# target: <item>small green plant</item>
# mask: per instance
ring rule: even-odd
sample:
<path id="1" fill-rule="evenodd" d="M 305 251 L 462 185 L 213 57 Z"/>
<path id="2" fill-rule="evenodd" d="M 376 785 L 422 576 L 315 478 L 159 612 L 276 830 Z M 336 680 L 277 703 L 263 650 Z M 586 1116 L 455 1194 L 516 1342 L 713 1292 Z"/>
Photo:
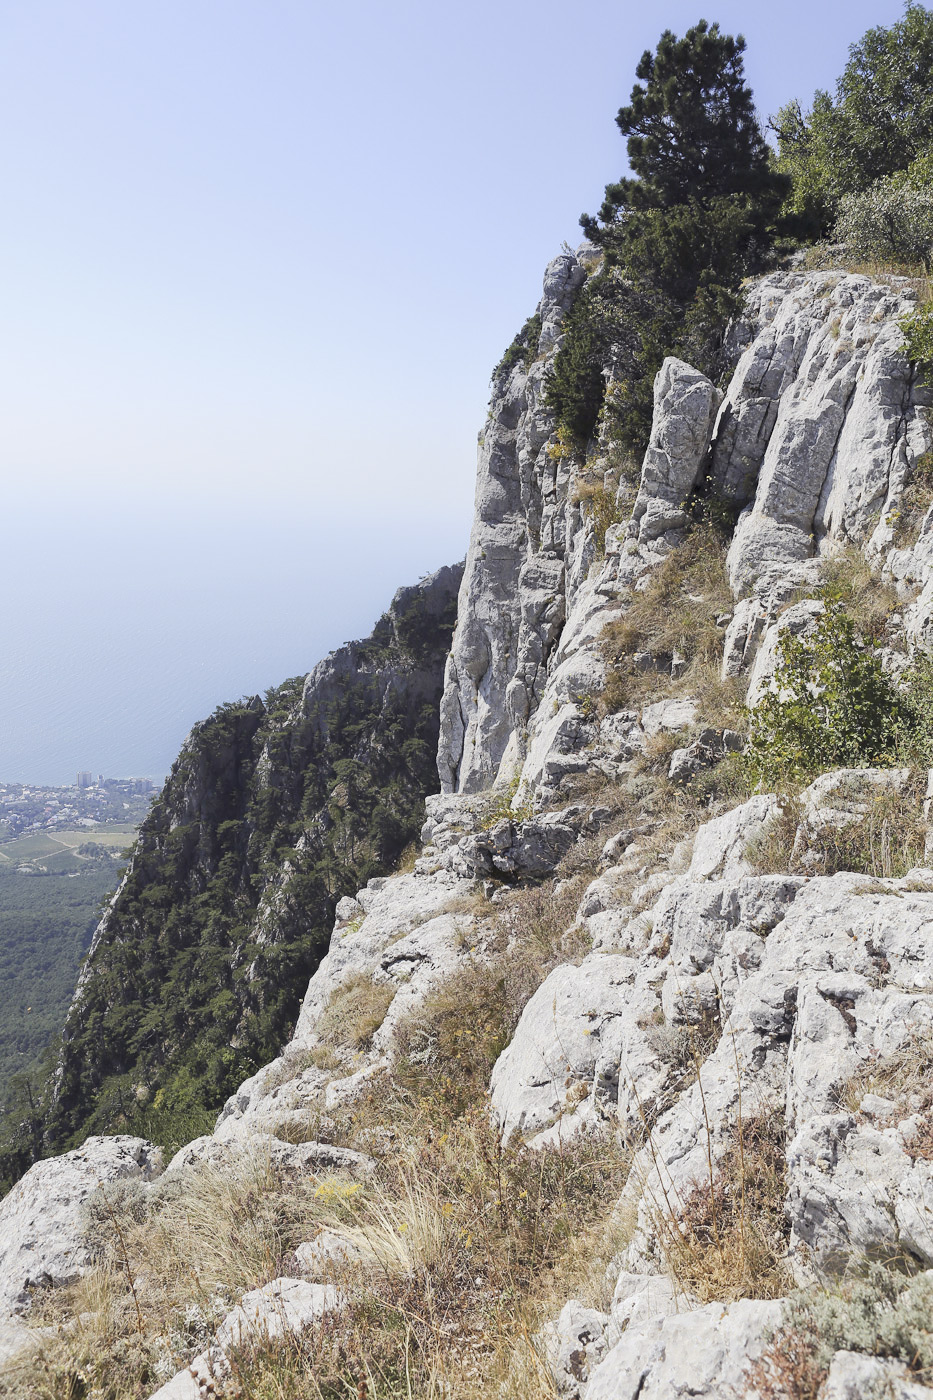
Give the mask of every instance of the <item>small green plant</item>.
<path id="1" fill-rule="evenodd" d="M 933 365 L 933 301 L 929 301 L 902 319 L 900 323 L 905 339 L 905 351 L 910 361 L 917 363 L 928 373 Z"/>
<path id="2" fill-rule="evenodd" d="M 495 388 L 502 387 L 515 365 L 521 363 L 526 369 L 536 356 L 542 327 L 542 318 L 537 312 L 526 320 L 523 326 L 514 338 L 493 371 L 492 382 Z"/>
<path id="3" fill-rule="evenodd" d="M 836 603 L 830 600 L 810 637 L 796 637 L 787 632 L 780 638 L 773 687 L 749 714 L 750 736 L 745 758 L 752 778 L 764 786 L 774 786 L 836 767 L 858 767 L 893 764 L 905 716 L 903 700 L 883 669 L 875 648 L 861 641 L 852 618 Z"/>

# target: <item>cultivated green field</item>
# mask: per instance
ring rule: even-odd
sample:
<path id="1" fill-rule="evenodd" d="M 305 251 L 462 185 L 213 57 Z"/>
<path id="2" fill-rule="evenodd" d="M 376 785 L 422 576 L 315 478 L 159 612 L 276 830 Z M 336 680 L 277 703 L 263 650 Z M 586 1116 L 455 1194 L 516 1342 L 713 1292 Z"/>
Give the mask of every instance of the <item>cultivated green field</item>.
<path id="1" fill-rule="evenodd" d="M 128 848 L 134 839 L 136 828 L 130 824 L 110 824 L 106 826 L 56 829 L 54 836 L 44 831 L 34 833 L 3 843 L 0 847 L 0 859 L 14 865 L 26 862 L 42 861 L 46 858 L 77 851 L 79 847 L 90 843 L 119 852 Z"/>

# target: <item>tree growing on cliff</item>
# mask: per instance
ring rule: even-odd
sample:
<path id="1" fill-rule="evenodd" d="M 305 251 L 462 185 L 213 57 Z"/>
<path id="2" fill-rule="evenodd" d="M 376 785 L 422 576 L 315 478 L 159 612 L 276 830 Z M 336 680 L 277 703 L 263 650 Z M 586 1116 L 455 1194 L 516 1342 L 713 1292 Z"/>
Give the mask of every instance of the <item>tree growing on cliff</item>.
<path id="1" fill-rule="evenodd" d="M 632 175 L 607 186 L 599 215 L 580 218 L 585 232 L 606 254 L 606 269 L 589 282 L 573 312 L 550 377 L 547 402 L 581 445 L 592 435 L 602 400 L 604 370 L 625 386 L 626 415 L 618 430 L 623 447 L 639 452 L 650 429 L 652 379 L 665 354 L 681 354 L 707 373 L 718 374 L 722 332 L 738 305 L 737 294 L 742 277 L 758 265 L 770 241 L 769 228 L 790 185 L 786 176 L 775 170 L 743 71 L 744 38 L 721 34 L 718 25 L 702 21 L 680 38 L 665 30 L 655 52 L 642 55 L 629 105 L 621 108 L 615 120 L 627 140 Z"/>
<path id="2" fill-rule="evenodd" d="M 630 103 L 619 110 L 615 121 L 626 138 L 629 163 L 635 178 L 625 178 L 607 186 L 598 217 L 583 215 L 580 222 L 589 237 L 603 246 L 615 245 L 636 212 L 692 205 L 709 210 L 725 199 L 738 198 L 761 220 L 771 217 L 787 182 L 774 169 L 755 111 L 752 92 L 744 77 L 745 38 L 722 34 L 717 24 L 709 25 L 704 19 L 679 39 L 669 30 L 662 35 L 655 54 L 645 51 L 638 65 Z"/>

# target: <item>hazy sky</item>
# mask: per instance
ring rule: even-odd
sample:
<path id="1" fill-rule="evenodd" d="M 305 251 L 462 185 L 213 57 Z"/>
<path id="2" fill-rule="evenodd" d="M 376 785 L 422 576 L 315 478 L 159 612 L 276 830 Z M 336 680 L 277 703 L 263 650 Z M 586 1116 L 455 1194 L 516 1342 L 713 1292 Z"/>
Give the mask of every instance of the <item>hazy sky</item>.
<path id="1" fill-rule="evenodd" d="M 720 5 L 478 0 L 468 6 L 360 3 L 328 6 L 295 0 L 29 0 L 0 0 L 0 268 L 0 541 L 0 648 L 0 779 L 71 781 L 75 768 L 157 774 L 165 771 L 190 723 L 217 704 L 308 669 L 328 648 L 367 631 L 397 585 L 463 555 L 468 537 L 477 431 L 484 417 L 490 369 L 539 297 L 542 268 L 623 169 L 624 145 L 612 118 L 630 91 L 638 58 L 666 26 L 680 33 L 703 14 L 748 38 L 747 71 L 763 115 L 836 80 L 852 40 L 903 11 L 888 0 Z"/>

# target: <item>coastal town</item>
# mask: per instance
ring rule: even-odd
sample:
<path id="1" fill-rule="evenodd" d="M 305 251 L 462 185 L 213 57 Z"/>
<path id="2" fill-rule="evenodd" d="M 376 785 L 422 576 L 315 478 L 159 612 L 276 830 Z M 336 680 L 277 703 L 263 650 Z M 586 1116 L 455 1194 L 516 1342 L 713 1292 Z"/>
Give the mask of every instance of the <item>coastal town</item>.
<path id="1" fill-rule="evenodd" d="M 157 785 L 148 779 L 126 778 L 108 778 L 82 770 L 72 786 L 55 787 L 16 783 L 0 783 L 0 845 L 34 833 L 85 827 L 89 830 L 104 827 L 123 829 L 137 827 L 149 809 Z"/>

